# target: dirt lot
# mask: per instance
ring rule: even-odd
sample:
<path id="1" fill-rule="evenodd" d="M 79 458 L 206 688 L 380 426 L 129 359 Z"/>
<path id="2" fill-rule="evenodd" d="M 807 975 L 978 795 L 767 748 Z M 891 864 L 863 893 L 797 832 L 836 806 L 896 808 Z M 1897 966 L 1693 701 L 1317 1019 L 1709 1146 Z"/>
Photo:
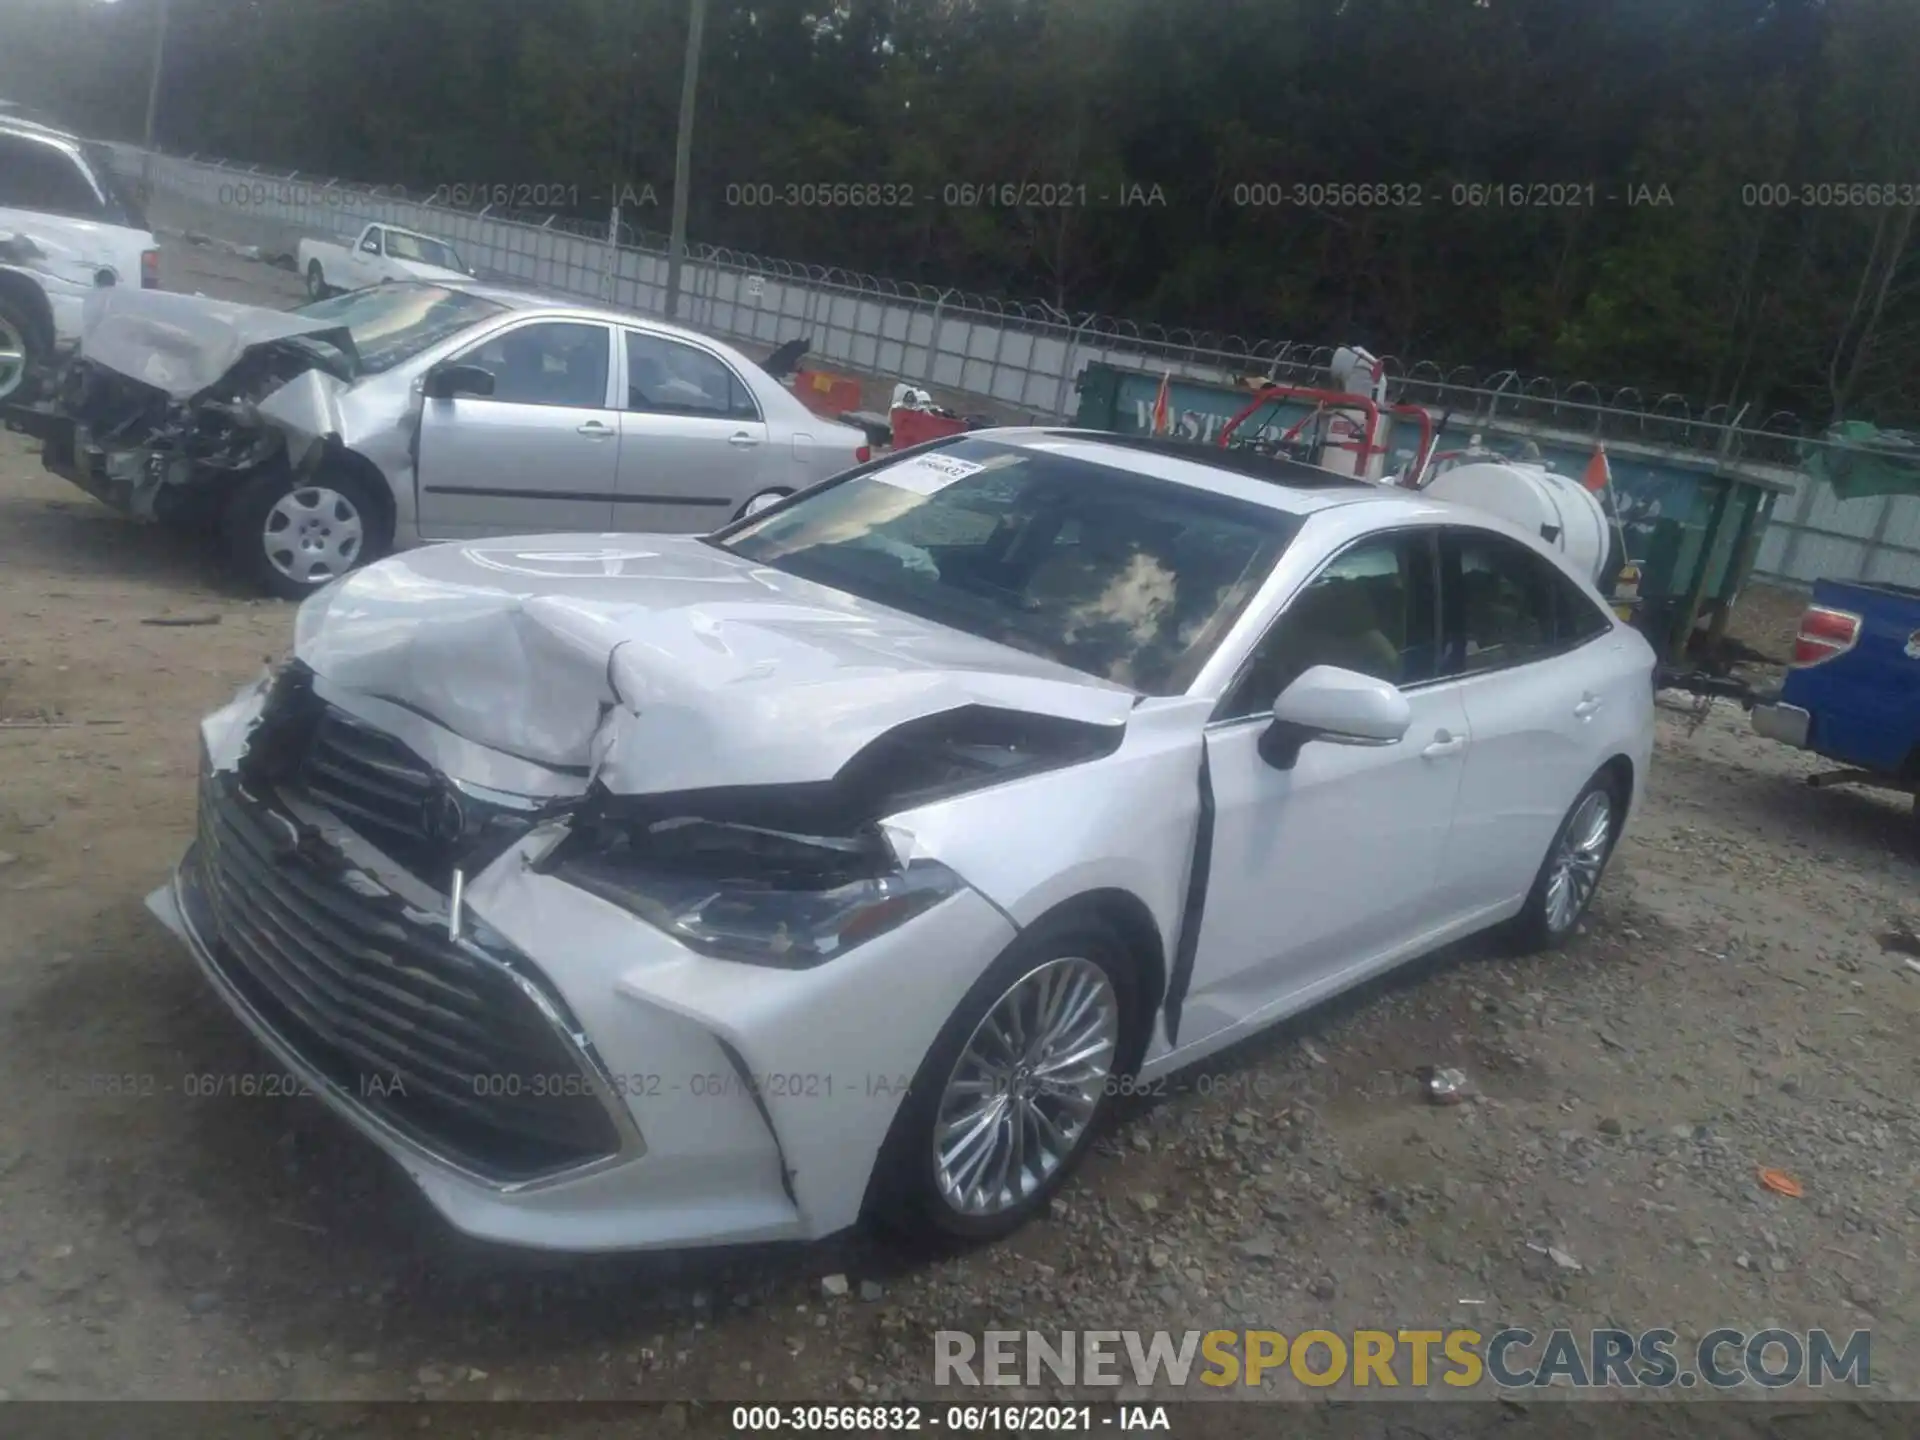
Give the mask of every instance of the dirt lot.
<path id="1" fill-rule="evenodd" d="M 559 1260 L 486 1250 L 450 1234 L 384 1159 L 309 1100 L 189 1098 L 193 1077 L 270 1068 L 140 903 L 185 846 L 193 820 L 193 722 L 289 644 L 291 608 L 223 591 L 197 550 L 120 520 L 41 472 L 19 437 L 0 436 L 0 1083 L 12 1101 L 0 1115 L 0 1391 L 13 1397 L 835 1398 L 929 1396 L 935 1328 L 1553 1326 L 1871 1328 L 1876 1392 L 1915 1394 L 1920 1128 L 1913 1109 L 1920 974 L 1878 937 L 1920 928 L 1920 835 L 1904 806 L 1879 795 L 1804 787 L 1805 763 L 1747 733 L 1738 710 L 1665 715 L 1652 789 L 1582 935 L 1566 955 L 1516 963 L 1468 946 L 1256 1043 L 1121 1119 L 1051 1219 L 1000 1246 L 927 1260 L 860 1238 L 771 1253 Z M 1412 1067 L 1461 1065 L 1482 1095 L 1457 1109 L 1423 1104 Z M 1774 1196 L 1755 1182 L 1760 1165 L 1797 1176 L 1805 1198 Z M 227 262 L 174 254 L 207 270 L 197 289 L 231 278 Z"/>

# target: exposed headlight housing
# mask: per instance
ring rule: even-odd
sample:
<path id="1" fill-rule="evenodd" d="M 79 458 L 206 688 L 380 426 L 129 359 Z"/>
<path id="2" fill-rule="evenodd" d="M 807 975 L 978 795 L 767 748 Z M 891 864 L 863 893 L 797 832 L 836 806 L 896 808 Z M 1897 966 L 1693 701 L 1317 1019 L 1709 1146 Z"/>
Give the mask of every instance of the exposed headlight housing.
<path id="1" fill-rule="evenodd" d="M 717 958 L 790 969 L 812 968 L 897 927 L 957 892 L 964 883 L 945 866 L 922 858 L 902 865 L 876 828 L 868 827 L 851 836 L 815 836 L 741 823 L 684 816 L 619 821 L 583 815 L 541 868 L 631 912 L 691 948 Z"/>

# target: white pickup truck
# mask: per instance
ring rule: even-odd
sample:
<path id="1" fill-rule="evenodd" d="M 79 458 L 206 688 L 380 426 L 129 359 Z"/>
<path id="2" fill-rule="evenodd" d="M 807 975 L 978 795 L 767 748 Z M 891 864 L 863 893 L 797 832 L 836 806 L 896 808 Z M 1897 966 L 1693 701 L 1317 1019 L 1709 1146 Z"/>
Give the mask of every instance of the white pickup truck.
<path id="1" fill-rule="evenodd" d="M 474 274 L 448 242 L 435 237 L 377 222 L 366 225 L 354 241 L 303 239 L 297 249 L 298 266 L 306 278 L 309 295 L 316 301 L 336 292 L 356 289 L 387 281 L 470 279 Z"/>
<path id="2" fill-rule="evenodd" d="M 84 300 L 101 286 L 158 287 L 159 250 L 140 203 L 120 181 L 107 148 L 34 122 L 0 113 L 0 402 L 21 402 L 52 366 L 57 351 L 78 340 Z"/>

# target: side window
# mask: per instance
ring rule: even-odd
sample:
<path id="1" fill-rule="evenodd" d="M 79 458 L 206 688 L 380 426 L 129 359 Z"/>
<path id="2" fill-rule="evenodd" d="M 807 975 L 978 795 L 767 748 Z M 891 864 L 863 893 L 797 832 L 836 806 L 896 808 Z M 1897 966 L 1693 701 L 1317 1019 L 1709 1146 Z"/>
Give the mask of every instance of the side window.
<path id="1" fill-rule="evenodd" d="M 1262 641 L 1216 718 L 1240 718 L 1264 713 L 1292 681 L 1315 665 L 1333 665 L 1404 686 L 1435 678 L 1439 633 L 1431 531 L 1394 531 L 1360 541 L 1338 554 L 1295 596 Z"/>
<path id="2" fill-rule="evenodd" d="M 460 358 L 490 371 L 496 380 L 492 400 L 509 403 L 603 409 L 606 405 L 609 359 L 609 332 L 606 326 L 575 322 L 539 322 L 516 327 L 486 341 Z"/>
<path id="3" fill-rule="evenodd" d="M 363 239 L 360 247 L 363 252 L 376 255 L 381 253 L 383 238 L 383 232 L 378 229 L 372 229 L 367 232 Z"/>
<path id="4" fill-rule="evenodd" d="M 1561 646 L 1569 648 L 1580 645 L 1612 630 L 1612 617 L 1563 575 L 1555 574 L 1556 637 Z"/>
<path id="5" fill-rule="evenodd" d="M 656 335 L 629 330 L 625 334 L 628 371 L 627 410 L 640 412 L 757 420 L 760 413 L 743 381 L 722 361 L 700 349 Z"/>
<path id="6" fill-rule="evenodd" d="M 1453 608 L 1447 672 L 1468 674 L 1526 663 L 1564 648 L 1556 620 L 1556 606 L 1565 579 L 1548 562 L 1506 537 L 1469 529 L 1452 529 L 1447 534 L 1448 567 L 1446 572 Z"/>
<path id="7" fill-rule="evenodd" d="M 0 135 L 0 206 L 72 218 L 99 220 L 105 218 L 105 207 L 90 178 L 75 157 L 56 145 L 19 135 Z"/>

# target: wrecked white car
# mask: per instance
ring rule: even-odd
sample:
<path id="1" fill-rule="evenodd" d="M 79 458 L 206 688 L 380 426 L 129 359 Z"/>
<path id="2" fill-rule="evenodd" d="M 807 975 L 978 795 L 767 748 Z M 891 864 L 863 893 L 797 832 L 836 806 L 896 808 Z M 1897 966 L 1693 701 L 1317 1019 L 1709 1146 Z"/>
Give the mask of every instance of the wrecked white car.
<path id="1" fill-rule="evenodd" d="M 573 536 L 428 547 L 352 574 L 302 607 L 293 662 L 203 722 L 199 837 L 151 906 L 189 946 L 218 992 L 281 1060 L 402 1165 L 455 1226 L 502 1242 L 587 1250 L 818 1237 L 873 1212 L 907 1228 L 974 1236 L 1005 1233 L 1046 1203 L 1082 1155 L 1109 1101 L 1387 967 L 1495 922 L 1534 946 L 1558 943 L 1581 916 L 1647 774 L 1653 726 L 1652 652 L 1537 540 L 1473 512 L 1289 463 L 1064 431 L 987 431 L 861 469 L 704 538 Z"/>
<path id="2" fill-rule="evenodd" d="M 218 535 L 234 570 L 267 592 L 297 599 L 386 552 L 424 541 L 555 530 L 703 531 L 866 459 L 864 434 L 817 417 L 775 379 L 733 348 L 665 323 L 487 286 L 394 282 L 284 312 L 197 296 L 110 288 L 87 299 L 79 348 L 47 402 L 8 412 L 9 425 L 42 436 L 45 466 L 128 514 Z"/>

